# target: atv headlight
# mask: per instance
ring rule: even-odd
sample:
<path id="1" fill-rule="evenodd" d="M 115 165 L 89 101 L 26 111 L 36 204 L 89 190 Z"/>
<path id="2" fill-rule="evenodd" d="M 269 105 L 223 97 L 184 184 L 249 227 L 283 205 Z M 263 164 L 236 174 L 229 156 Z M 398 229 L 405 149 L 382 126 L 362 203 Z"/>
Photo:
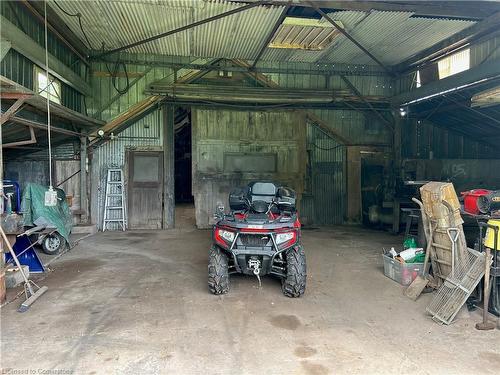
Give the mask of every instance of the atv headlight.
<path id="1" fill-rule="evenodd" d="M 219 229 L 218 231 L 220 236 L 226 241 L 230 243 L 231 243 L 234 241 L 235 235 L 234 233 L 230 231 L 224 230 Z"/>
<path id="2" fill-rule="evenodd" d="M 294 240 L 295 236 L 295 232 L 287 232 L 285 233 L 278 233 L 276 236 L 276 244 L 282 244 L 282 243 Z"/>

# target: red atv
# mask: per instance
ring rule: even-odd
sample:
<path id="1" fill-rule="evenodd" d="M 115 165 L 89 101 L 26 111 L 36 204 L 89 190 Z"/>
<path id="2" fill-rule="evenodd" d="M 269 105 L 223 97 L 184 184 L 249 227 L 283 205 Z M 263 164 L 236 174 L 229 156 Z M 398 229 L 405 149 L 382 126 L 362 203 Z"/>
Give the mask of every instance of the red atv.
<path id="1" fill-rule="evenodd" d="M 304 294 L 306 286 L 306 261 L 304 249 L 300 242 L 301 234 L 301 226 L 295 207 L 295 192 L 288 188 L 277 185 L 271 182 L 252 182 L 246 187 L 233 190 L 229 195 L 230 213 L 225 215 L 223 206 L 217 207 L 216 217 L 217 221 L 213 228 L 213 245 L 209 252 L 208 277 L 208 284 L 210 292 L 214 294 L 224 294 L 228 292 L 230 287 L 229 275 L 233 273 L 240 273 L 257 276 L 260 286 L 260 276 L 270 274 L 281 278 L 283 293 L 289 297 L 299 297 Z"/>

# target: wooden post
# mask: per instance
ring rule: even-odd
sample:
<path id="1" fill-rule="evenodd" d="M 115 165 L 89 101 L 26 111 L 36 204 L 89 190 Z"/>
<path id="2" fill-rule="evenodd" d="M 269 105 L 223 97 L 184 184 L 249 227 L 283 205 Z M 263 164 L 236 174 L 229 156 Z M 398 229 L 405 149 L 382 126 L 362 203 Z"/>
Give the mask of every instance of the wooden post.
<path id="1" fill-rule="evenodd" d="M 88 206 L 87 185 L 87 137 L 81 137 L 80 140 L 80 209 L 82 213 L 81 218 L 81 223 L 84 224 L 88 222 L 89 216 Z"/>
<path id="2" fill-rule="evenodd" d="M 174 150 L 175 144 L 174 139 L 175 135 L 174 130 L 174 118 L 175 110 L 173 105 L 164 104 L 162 108 L 163 122 L 163 164 L 164 168 L 163 173 L 164 177 L 163 198 L 163 229 L 170 229 L 175 227 L 175 169 L 175 155 Z"/>

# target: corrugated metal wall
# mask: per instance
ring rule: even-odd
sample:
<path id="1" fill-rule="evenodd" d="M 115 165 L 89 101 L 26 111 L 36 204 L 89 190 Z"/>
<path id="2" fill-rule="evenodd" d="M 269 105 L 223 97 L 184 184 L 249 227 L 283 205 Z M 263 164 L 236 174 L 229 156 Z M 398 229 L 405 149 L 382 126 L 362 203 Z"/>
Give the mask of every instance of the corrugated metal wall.
<path id="1" fill-rule="evenodd" d="M 290 69 L 290 73 L 265 73 L 269 77 L 281 87 L 287 88 L 322 89 L 341 90 L 350 89 L 339 75 L 328 75 L 315 72 L 314 66 L 309 66 L 310 74 L 297 74 L 293 72 L 294 67 L 292 63 L 285 66 Z M 360 75 L 358 76 L 349 76 L 348 78 L 351 82 L 363 95 L 376 96 L 390 96 L 393 92 L 393 88 L 391 80 L 386 75 Z M 286 65 L 284 64 L 274 64 L 277 66 Z M 268 63 L 267 66 L 273 66 Z"/>
<path id="2" fill-rule="evenodd" d="M 386 126 L 383 125 L 380 120 L 373 114 L 367 111 L 367 117 L 361 112 L 349 110 L 320 110 L 316 109 L 310 111 L 320 118 L 339 135 L 348 140 L 350 144 L 365 145 L 390 145 L 392 141 L 392 135 Z"/>
<path id="3" fill-rule="evenodd" d="M 115 64 L 108 64 L 107 68 L 105 63 L 94 63 L 92 66 L 92 73 L 91 84 L 93 92 L 93 96 L 87 100 L 88 114 L 101 120 L 108 121 L 122 113 L 132 106 L 146 97 L 144 91 L 147 85 L 155 81 L 169 76 L 173 82 L 174 72 L 171 68 L 163 67 L 156 67 L 150 68 L 143 65 L 127 65 L 126 68 L 129 75 L 129 83 L 137 78 L 137 82 L 124 94 L 120 96 L 114 87 L 112 78 L 108 76 L 108 68 L 112 70 Z M 120 76 L 115 79 L 115 84 L 117 88 L 121 90 L 126 87 L 127 79 L 124 75 L 123 69 L 120 69 Z"/>
<path id="4" fill-rule="evenodd" d="M 45 47 L 45 40 L 44 25 L 36 18 L 18 1 L 0 1 L 0 14 L 7 19 L 35 41 L 39 46 Z M 81 68 L 78 56 L 70 50 L 66 45 L 50 32 L 49 31 L 48 40 L 48 51 L 63 63 L 69 67 L 79 75 L 81 72 Z"/>
<path id="5" fill-rule="evenodd" d="M 160 150 L 162 146 L 161 114 L 161 110 L 156 110 L 135 123 L 118 135 L 118 137 L 104 144 L 96 149 L 92 155 L 91 170 L 91 213 L 92 219 L 98 226 L 101 230 L 104 203 L 105 187 L 107 168 L 123 168 L 126 175 L 125 154 L 127 149 L 154 150 Z"/>
<path id="6" fill-rule="evenodd" d="M 18 181 L 22 189 L 30 182 L 48 186 L 49 166 L 48 161 L 44 160 L 30 160 L 28 161 L 5 161 L 5 165 L 4 178 Z"/>
<path id="7" fill-rule="evenodd" d="M 482 63 L 487 62 L 498 60 L 500 61 L 500 37 L 498 36 L 479 43 L 475 44 L 470 47 L 470 51 L 471 67 L 479 65 Z"/>
<path id="8" fill-rule="evenodd" d="M 48 150 L 44 149 L 33 153 L 27 154 L 15 160 L 4 160 L 5 178 L 15 180 L 19 182 L 22 190 L 29 182 L 35 183 L 47 186 L 49 185 L 49 165 Z M 52 148 L 53 166 L 53 174 L 54 178 L 53 183 L 55 185 L 63 180 L 57 178 L 56 165 L 61 161 L 71 161 L 71 163 L 79 163 L 79 142 L 77 143 L 70 143 Z M 72 183 L 79 183 L 79 177 L 74 177 Z M 59 187 L 63 189 L 68 185 Z M 77 190 L 71 189 L 72 193 Z M 76 204 L 80 201 L 75 200 Z"/>
<path id="9" fill-rule="evenodd" d="M 416 179 L 423 180 L 452 181 L 457 192 L 480 188 L 496 190 L 500 184 L 500 175 L 498 171 L 500 168 L 500 159 L 485 160 L 463 159 L 457 159 L 424 160 L 408 160 L 406 164 L 413 164 L 413 167 L 416 172 Z"/>
<path id="10" fill-rule="evenodd" d="M 479 159 L 498 158 L 498 150 L 492 146 L 488 146 L 476 141 L 472 140 L 468 137 L 460 134 L 424 121 L 406 120 L 403 125 L 402 140 L 402 157 L 412 159 L 430 159 L 432 150 L 432 157 L 436 159 L 451 159 L 455 158 L 459 159 L 464 158 Z"/>
<path id="11" fill-rule="evenodd" d="M 403 158 L 415 159 L 428 159 L 432 150 L 433 158 L 440 159 L 493 159 L 498 157 L 498 150 L 491 146 L 486 145 L 453 131 L 435 125 L 430 122 L 422 121 L 407 120 L 403 125 L 402 138 L 402 154 Z M 470 46 L 470 67 L 472 68 L 483 63 L 490 63 L 496 61 L 500 62 L 500 37 L 497 36 L 475 44 Z M 415 87 L 415 83 L 411 76 L 407 76 L 398 83 L 398 88 L 395 92 L 403 92 Z"/>
<path id="12" fill-rule="evenodd" d="M 33 72 L 34 65 L 31 61 L 16 51 L 12 49 L 10 49 L 1 62 L 0 67 L 0 74 L 18 83 L 31 90 L 33 89 L 33 85 L 34 71 Z"/>
<path id="13" fill-rule="evenodd" d="M 311 218 L 312 223 L 319 225 L 323 225 L 342 224 L 345 216 L 346 198 L 346 148 L 337 141 L 326 134 L 315 125 L 308 124 L 307 128 L 308 176 L 307 192 L 310 196 L 313 204 L 305 206 L 306 210 L 313 208 L 313 213 L 305 211 L 302 207 L 301 215 Z"/>
<path id="14" fill-rule="evenodd" d="M 167 83 L 173 83 L 176 79 L 181 77 L 191 71 L 187 69 L 178 69 L 177 71 L 170 67 L 164 66 L 153 66 L 141 64 L 126 64 L 126 69 L 130 86 L 129 90 L 121 96 L 113 85 L 122 90 L 126 87 L 127 79 L 123 67 L 120 68 L 119 75 L 114 81 L 109 75 L 109 70 L 113 70 L 115 64 L 93 63 L 91 79 L 92 97 L 87 100 L 87 105 L 88 115 L 105 121 L 109 121 L 127 110 L 133 105 L 149 96 L 143 92 L 148 85 L 156 81 L 161 80 Z M 201 59 L 171 58 L 171 63 L 178 62 L 204 64 L 210 60 Z"/>
<path id="15" fill-rule="evenodd" d="M 300 198 L 303 189 L 306 161 L 304 157 L 306 140 L 305 117 L 298 111 L 265 112 L 261 111 L 246 111 L 211 109 L 193 109 L 192 113 L 193 141 L 193 194 L 195 198 L 196 214 L 196 221 L 198 228 L 208 227 L 212 221 L 215 208 L 218 202 L 223 202 L 228 208 L 228 194 L 232 188 L 242 186 L 255 179 L 275 180 L 296 189 Z M 276 155 L 276 168 L 274 172 L 263 172 L 244 170 L 246 172 L 228 171 L 224 164 L 225 155 L 229 153 L 247 155 Z"/>
<path id="16" fill-rule="evenodd" d="M 2 15 L 28 35 L 37 43 L 45 48 L 44 37 L 44 26 L 28 12 L 19 2 L 11 1 L 0 1 L 0 14 Z M 34 63 L 11 48 L 0 64 L 0 74 L 18 83 L 31 90 L 34 90 Z M 48 43 L 48 49 L 50 53 L 78 74 L 81 74 L 80 59 L 58 39 L 53 34 L 49 32 Z M 83 95 L 76 90 L 61 81 L 61 104 L 73 110 L 80 112 L 84 112 L 83 103 Z"/>

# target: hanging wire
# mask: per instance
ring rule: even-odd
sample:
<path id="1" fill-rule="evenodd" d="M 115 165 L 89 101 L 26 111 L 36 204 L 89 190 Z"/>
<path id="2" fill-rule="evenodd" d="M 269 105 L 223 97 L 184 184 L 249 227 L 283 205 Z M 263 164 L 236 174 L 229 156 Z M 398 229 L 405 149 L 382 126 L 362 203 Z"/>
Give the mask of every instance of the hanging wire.
<path id="1" fill-rule="evenodd" d="M 318 144 L 312 143 L 310 144 L 318 149 L 325 151 L 329 151 L 338 149 L 342 147 L 343 147 L 343 145 L 339 145 L 332 147 L 323 147 L 316 145 Z"/>
<path id="2" fill-rule="evenodd" d="M 105 60 L 104 62 L 107 70 L 111 77 L 113 88 L 121 95 L 127 93 L 130 88 L 130 82 L 128 72 L 125 63 L 120 61 L 119 57 L 114 63 L 114 65 L 112 69 L 109 68 L 108 64 Z M 70 17 L 77 17 L 79 26 L 82 33 L 90 50 L 94 49 L 87 35 L 83 26 L 82 19 L 82 14 L 78 12 L 79 13 L 71 13 L 67 11 L 58 4 L 57 1 L 53 0 L 53 3 L 66 15 Z M 121 67 L 123 71 L 126 79 L 126 83 L 124 88 L 120 88 L 117 82 L 117 78 Z M 104 53 L 104 43 L 102 47 Z"/>
<path id="3" fill-rule="evenodd" d="M 76 13 L 74 14 L 70 13 L 63 8 L 54 0 L 53 1 L 53 3 L 65 14 L 70 17 L 77 17 L 80 29 L 88 45 L 89 49 L 93 49 L 90 41 L 83 27 L 82 18 L 82 17 L 81 13 Z"/>
<path id="4" fill-rule="evenodd" d="M 51 137 L 51 125 L 50 102 L 50 88 L 47 93 L 47 124 L 48 142 L 49 164 L 49 190 L 52 190 L 52 160 Z M 45 57 L 46 73 L 47 81 L 49 81 L 49 74 L 48 51 L 48 32 L 47 27 L 48 29 L 47 14 L 47 0 L 45 0 L 44 3 L 45 18 L 44 22 L 45 34 Z"/>
<path id="5" fill-rule="evenodd" d="M 126 93 L 127 93 L 130 88 L 130 84 L 129 77 L 125 63 L 120 61 L 119 57 L 115 62 L 114 64 L 115 64 L 112 70 L 109 67 L 106 61 L 104 62 L 107 70 L 110 75 L 112 80 L 112 84 L 114 88 L 118 93 L 122 95 Z M 120 68 L 120 66 L 121 66 L 125 75 L 126 80 L 126 84 L 124 88 L 122 89 L 118 87 L 117 79 Z M 104 44 L 103 46 L 103 51 L 104 49 Z"/>

